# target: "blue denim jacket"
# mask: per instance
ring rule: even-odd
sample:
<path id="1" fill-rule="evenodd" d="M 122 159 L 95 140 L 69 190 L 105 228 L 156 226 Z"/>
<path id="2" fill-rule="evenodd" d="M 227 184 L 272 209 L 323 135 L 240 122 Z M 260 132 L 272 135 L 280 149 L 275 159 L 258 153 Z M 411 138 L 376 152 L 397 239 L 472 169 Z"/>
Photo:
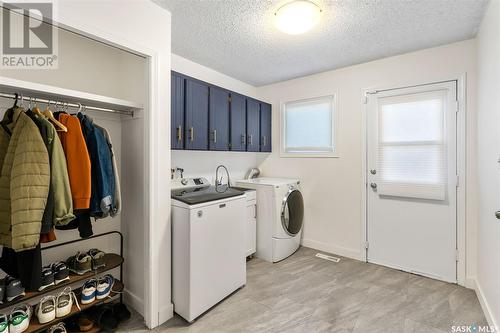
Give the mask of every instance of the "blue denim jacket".
<path id="1" fill-rule="evenodd" d="M 91 177 L 92 181 L 91 188 L 90 215 L 97 218 L 107 217 L 114 209 L 115 181 L 112 160 L 109 147 L 103 131 L 94 124 L 91 118 L 79 112 L 77 116 L 80 121 L 90 158 L 91 162 Z"/>

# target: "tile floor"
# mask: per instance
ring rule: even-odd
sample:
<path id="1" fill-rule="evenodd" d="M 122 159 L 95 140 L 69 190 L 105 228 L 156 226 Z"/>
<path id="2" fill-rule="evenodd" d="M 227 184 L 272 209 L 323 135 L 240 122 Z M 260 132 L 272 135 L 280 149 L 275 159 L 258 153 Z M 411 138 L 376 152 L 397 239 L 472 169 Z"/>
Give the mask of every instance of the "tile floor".
<path id="1" fill-rule="evenodd" d="M 292 256 L 281 262 L 273 264 L 257 259 L 250 260 L 247 265 L 247 285 L 219 304 L 190 325 L 177 316 L 153 331 L 166 333 L 189 332 L 217 333 L 242 332 L 300 332 L 373 333 L 377 332 L 392 333 L 450 333 L 452 325 L 488 325 L 474 291 L 455 285 L 375 265 L 344 258 L 338 264 L 314 257 L 318 250 L 302 247 Z M 121 332 L 139 332 L 145 329 L 140 316 L 136 314 L 129 322 L 121 327 Z"/>

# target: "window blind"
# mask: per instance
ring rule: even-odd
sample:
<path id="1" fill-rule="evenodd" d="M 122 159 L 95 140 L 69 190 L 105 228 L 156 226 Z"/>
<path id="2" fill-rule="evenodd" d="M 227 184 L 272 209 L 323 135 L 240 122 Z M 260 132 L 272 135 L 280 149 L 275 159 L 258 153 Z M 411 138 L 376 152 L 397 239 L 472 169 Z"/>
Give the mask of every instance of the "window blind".
<path id="1" fill-rule="evenodd" d="M 384 195 L 439 200 L 444 200 L 447 182 L 446 167 L 445 117 L 446 91 L 436 91 L 400 96 L 384 97 L 379 99 L 378 116 L 378 136 L 377 165 L 379 176 L 377 193 Z"/>
<path id="2" fill-rule="evenodd" d="M 332 119 L 333 107 L 333 96 L 317 98 L 286 103 L 285 108 L 285 152 L 334 152 L 332 136 L 333 137 Z"/>

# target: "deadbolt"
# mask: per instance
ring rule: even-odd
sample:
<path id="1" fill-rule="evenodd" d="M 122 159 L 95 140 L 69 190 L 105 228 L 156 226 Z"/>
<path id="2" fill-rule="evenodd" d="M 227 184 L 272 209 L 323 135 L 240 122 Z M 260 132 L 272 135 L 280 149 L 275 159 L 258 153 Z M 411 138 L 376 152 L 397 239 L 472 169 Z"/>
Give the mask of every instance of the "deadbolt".
<path id="1" fill-rule="evenodd" d="M 374 169 L 371 169 L 370 172 L 373 176 L 374 175 L 378 172 Z"/>
<path id="2" fill-rule="evenodd" d="M 375 183 L 370 183 L 370 185 L 372 189 L 376 189 L 377 188 L 377 184 Z"/>

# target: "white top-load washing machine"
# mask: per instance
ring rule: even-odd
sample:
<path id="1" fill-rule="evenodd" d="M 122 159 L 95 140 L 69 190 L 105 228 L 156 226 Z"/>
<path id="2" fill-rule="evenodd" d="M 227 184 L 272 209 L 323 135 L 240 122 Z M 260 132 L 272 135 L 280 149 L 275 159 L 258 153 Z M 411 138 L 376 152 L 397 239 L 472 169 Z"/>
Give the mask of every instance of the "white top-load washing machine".
<path id="1" fill-rule="evenodd" d="M 270 262 L 276 262 L 284 259 L 292 254 L 299 248 L 302 230 L 304 210 L 304 204 L 302 195 L 299 187 L 300 181 L 296 179 L 280 178 L 254 178 L 256 179 L 241 180 L 236 182 L 235 186 L 257 190 L 257 248 L 256 255 L 257 257 Z"/>
<path id="2" fill-rule="evenodd" d="M 174 305 L 174 311 L 190 322 L 219 302 L 246 283 L 246 197 L 244 192 L 222 186 L 217 187 L 211 186 L 206 178 L 184 178 L 172 181 L 172 298 Z"/>

